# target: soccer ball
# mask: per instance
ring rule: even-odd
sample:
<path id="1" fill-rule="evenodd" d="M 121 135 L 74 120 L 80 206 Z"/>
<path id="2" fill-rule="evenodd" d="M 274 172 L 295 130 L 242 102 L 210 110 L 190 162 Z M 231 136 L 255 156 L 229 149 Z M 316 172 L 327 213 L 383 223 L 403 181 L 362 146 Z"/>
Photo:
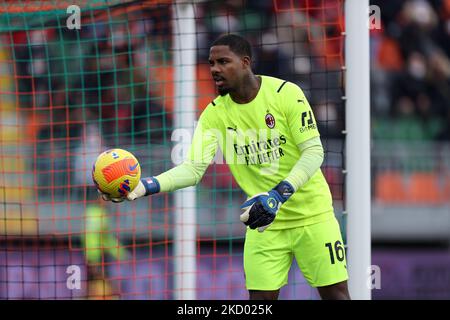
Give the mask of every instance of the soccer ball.
<path id="1" fill-rule="evenodd" d="M 140 181 L 141 171 L 139 163 L 133 154 L 123 149 L 112 149 L 105 151 L 98 156 L 93 166 L 92 175 L 93 181 L 99 190 L 113 198 L 117 198 L 124 197 L 136 187 Z"/>

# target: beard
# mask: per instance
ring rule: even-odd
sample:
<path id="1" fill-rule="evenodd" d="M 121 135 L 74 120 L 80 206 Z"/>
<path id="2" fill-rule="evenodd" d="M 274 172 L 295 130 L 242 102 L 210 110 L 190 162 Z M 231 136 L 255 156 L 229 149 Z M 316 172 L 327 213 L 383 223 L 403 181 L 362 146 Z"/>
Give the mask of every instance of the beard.
<path id="1" fill-rule="evenodd" d="M 228 94 L 230 91 L 230 89 L 226 87 L 218 87 L 218 92 L 220 96 L 224 96 Z"/>
<path id="2" fill-rule="evenodd" d="M 229 92 L 230 91 L 226 88 L 218 88 L 218 92 L 220 96 L 224 96 L 228 94 Z"/>

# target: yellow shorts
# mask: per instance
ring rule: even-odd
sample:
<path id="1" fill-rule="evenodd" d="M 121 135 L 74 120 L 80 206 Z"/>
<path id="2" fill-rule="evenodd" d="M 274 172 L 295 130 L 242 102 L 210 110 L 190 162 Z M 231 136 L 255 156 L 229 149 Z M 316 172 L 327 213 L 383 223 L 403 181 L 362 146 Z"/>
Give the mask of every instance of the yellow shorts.
<path id="1" fill-rule="evenodd" d="M 270 227 L 260 234 L 257 230 L 247 229 L 244 250 L 244 266 L 246 281 L 247 290 L 262 290 L 269 291 L 276 290 L 287 284 L 288 275 L 294 256 L 304 277 L 312 287 L 321 287 L 348 280 L 345 251 L 338 222 L 334 216 L 332 218 L 322 222 L 296 228 L 281 230 L 270 230 Z"/>

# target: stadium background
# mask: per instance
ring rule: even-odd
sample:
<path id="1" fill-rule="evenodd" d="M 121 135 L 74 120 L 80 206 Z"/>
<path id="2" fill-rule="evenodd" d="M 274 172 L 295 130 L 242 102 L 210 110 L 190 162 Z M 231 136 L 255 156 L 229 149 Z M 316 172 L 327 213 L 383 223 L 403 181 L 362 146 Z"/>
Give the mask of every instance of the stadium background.
<path id="1" fill-rule="evenodd" d="M 77 31 L 66 29 L 67 6 L 78 2 L 52 1 L 44 2 L 6 1 L 0 5 L 0 219 L 0 299 L 106 298 L 111 299 L 174 299 L 173 234 L 174 215 L 173 194 L 159 195 L 131 203 L 117 205 L 100 202 L 90 179 L 91 166 L 98 153 L 108 147 L 120 147 L 132 151 L 139 159 L 144 175 L 156 174 L 172 167 L 174 108 L 173 21 L 170 1 L 109 1 L 80 1 L 82 29 Z M 371 1 L 381 8 L 382 29 L 371 31 L 372 199 L 372 264 L 381 268 L 381 289 L 372 290 L 373 299 L 450 298 L 450 258 L 448 246 L 450 238 L 450 62 L 449 57 L 450 1 L 398 0 Z M 327 154 L 323 169 L 330 184 L 337 214 L 345 234 L 343 161 L 344 149 L 344 96 L 343 13 L 341 0 L 257 1 L 199 1 L 195 6 L 197 54 L 195 95 L 198 114 L 215 96 L 207 62 L 209 43 L 223 32 L 237 32 L 247 36 L 255 46 L 255 72 L 295 81 L 304 89 L 316 114 Z M 244 198 L 224 165 L 214 164 L 208 171 L 197 190 L 197 299 L 246 299 L 242 266 L 242 244 L 244 229 L 237 217 L 238 209 Z M 318 299 L 316 292 L 306 284 L 299 272 L 292 270 L 289 285 L 280 292 L 283 299 Z M 70 265 L 81 266 L 81 289 L 67 289 L 67 269 Z M 109 244 L 97 242 L 95 235 L 103 235 Z"/>

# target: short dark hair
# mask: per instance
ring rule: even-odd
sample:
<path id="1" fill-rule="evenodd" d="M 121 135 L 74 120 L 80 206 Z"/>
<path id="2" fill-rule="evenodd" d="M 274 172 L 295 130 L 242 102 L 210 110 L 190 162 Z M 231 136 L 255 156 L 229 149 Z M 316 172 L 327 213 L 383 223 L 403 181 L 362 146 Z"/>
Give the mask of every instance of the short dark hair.
<path id="1" fill-rule="evenodd" d="M 214 46 L 224 45 L 229 47 L 231 51 L 240 56 L 248 56 L 252 59 L 252 52 L 250 43 L 244 38 L 238 35 L 234 34 L 226 34 L 221 36 L 212 43 L 211 47 Z"/>

